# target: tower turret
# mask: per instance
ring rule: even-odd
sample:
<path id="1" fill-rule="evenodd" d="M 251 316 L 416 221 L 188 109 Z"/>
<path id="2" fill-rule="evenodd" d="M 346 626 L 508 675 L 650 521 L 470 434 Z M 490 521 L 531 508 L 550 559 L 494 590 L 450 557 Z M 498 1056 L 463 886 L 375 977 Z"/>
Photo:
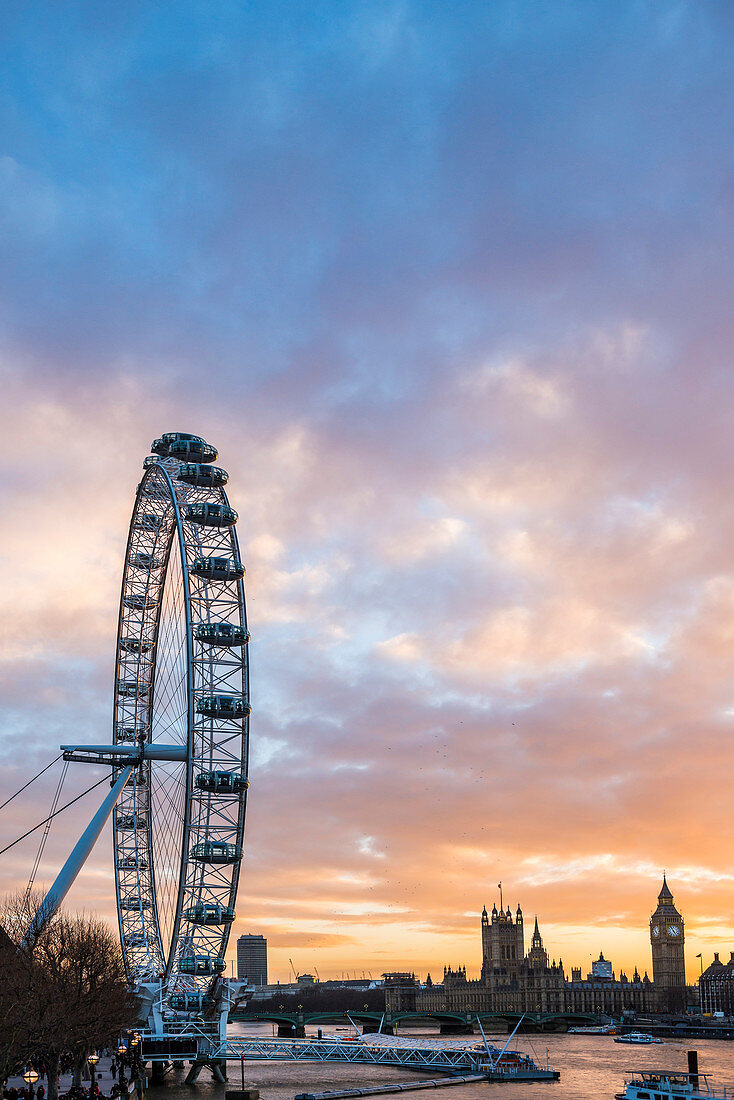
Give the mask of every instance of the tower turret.
<path id="1" fill-rule="evenodd" d="M 664 873 L 662 886 L 658 896 L 658 905 L 650 919 L 650 937 L 652 953 L 653 979 L 660 1009 L 664 1011 L 677 1011 L 685 1006 L 685 941 L 684 920 L 676 908 Z"/>
<path id="2" fill-rule="evenodd" d="M 522 912 L 518 904 L 517 915 L 517 924 L 513 919 L 511 907 L 504 909 L 501 896 L 499 907 L 493 905 L 490 918 L 485 923 L 484 912 L 481 919 L 483 960 L 482 964 L 482 975 L 485 982 L 494 982 L 503 983 L 517 979 L 520 965 L 524 957 L 524 938 Z"/>
<path id="3" fill-rule="evenodd" d="M 531 947 L 528 956 L 528 962 L 534 968 L 547 968 L 548 964 L 548 957 L 543 945 L 543 941 L 539 929 L 538 920 L 536 915 L 534 929 L 531 942 Z"/>

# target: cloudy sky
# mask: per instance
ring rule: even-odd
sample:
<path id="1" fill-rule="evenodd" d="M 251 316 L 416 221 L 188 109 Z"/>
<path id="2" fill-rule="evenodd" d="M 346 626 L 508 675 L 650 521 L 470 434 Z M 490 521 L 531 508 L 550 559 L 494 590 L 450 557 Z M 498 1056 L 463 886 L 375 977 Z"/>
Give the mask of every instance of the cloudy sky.
<path id="1" fill-rule="evenodd" d="M 1 793 L 10 794 L 72 735 L 97 741 L 109 732 L 119 577 L 134 489 L 152 438 L 169 429 L 199 432 L 218 446 L 240 522 L 251 625 L 253 776 L 236 932 L 265 932 L 271 944 L 271 976 L 287 980 L 289 954 L 300 971 L 440 970 L 445 962 L 480 969 L 478 912 L 499 897 L 539 917 L 550 954 L 584 968 L 601 947 L 617 966 L 650 968 L 647 925 L 664 869 L 687 923 L 688 971 L 734 945 L 731 787 L 734 721 L 734 313 L 733 7 L 709 1 L 317 0 L 6 3 L 0 15 L 0 362 L 3 399 Z M 110 838 L 104 836 L 68 900 L 112 915 Z M 4 843 L 45 815 L 52 774 L 0 814 Z M 52 833 L 38 879 L 49 883 L 91 803 Z M 35 836 L 2 857 L 5 887 L 26 883 Z M 70 796 L 90 781 L 76 772 L 66 783 Z"/>

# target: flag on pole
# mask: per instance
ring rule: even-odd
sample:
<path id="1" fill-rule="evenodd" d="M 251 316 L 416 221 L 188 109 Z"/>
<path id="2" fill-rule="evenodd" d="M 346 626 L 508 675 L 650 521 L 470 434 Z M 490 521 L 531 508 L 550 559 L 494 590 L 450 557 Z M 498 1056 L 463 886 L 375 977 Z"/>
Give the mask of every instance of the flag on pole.
<path id="1" fill-rule="evenodd" d="M 700 953 L 695 956 L 696 958 L 700 958 L 702 957 L 702 953 L 701 955 Z"/>

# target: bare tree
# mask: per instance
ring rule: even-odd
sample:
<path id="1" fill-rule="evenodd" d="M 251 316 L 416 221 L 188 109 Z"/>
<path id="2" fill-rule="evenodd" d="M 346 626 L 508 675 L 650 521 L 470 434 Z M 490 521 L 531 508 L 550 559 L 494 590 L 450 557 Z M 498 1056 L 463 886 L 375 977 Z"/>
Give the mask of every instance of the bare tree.
<path id="1" fill-rule="evenodd" d="M 0 923 L 5 931 L 0 940 L 0 1072 L 6 1077 L 33 1057 L 43 1061 L 48 1071 L 48 1100 L 57 1097 L 59 1063 L 63 1055 L 71 1055 L 79 1072 L 89 1053 L 95 1048 L 113 1043 L 124 1029 L 134 1025 L 137 1013 L 136 999 L 128 992 L 119 942 L 107 925 L 93 916 L 57 912 L 39 928 L 31 946 L 23 940 L 37 907 L 32 900 L 29 906 L 16 897 L 0 907 Z"/>
<path id="2" fill-rule="evenodd" d="M 118 1038 L 122 1030 L 135 1024 L 138 1004 L 128 990 L 120 947 L 109 927 L 97 918 L 81 914 L 71 916 L 61 913 L 36 942 L 33 955 L 46 983 L 49 1021 L 62 1014 L 64 1022 L 53 1034 L 43 1035 L 44 1055 L 47 1063 L 55 1072 L 49 1078 L 49 1100 L 55 1100 L 57 1064 L 64 1053 L 70 1054 L 79 1069 L 93 1048 L 110 1044 Z"/>
<path id="3" fill-rule="evenodd" d="M 20 1071 L 35 1053 L 41 1022 L 36 1006 L 43 1004 L 43 978 L 28 946 L 23 946 L 23 939 L 41 901 L 41 897 L 13 894 L 0 902 L 0 1078 L 4 1081 L 9 1076 Z"/>

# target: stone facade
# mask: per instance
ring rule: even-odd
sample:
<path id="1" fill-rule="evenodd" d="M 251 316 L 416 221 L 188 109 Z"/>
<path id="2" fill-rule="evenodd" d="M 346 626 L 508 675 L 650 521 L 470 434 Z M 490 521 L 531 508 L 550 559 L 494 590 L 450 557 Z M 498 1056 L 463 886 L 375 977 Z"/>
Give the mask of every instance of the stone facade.
<path id="1" fill-rule="evenodd" d="M 658 996 L 659 1004 L 662 1010 L 677 1011 L 685 1008 L 686 1000 L 685 955 L 685 930 L 683 918 L 675 907 L 673 896 L 668 886 L 664 875 L 662 887 L 658 899 L 658 905 L 650 920 L 650 938 L 652 953 L 653 979 Z"/>
<path id="2" fill-rule="evenodd" d="M 479 980 L 467 980 L 466 967 L 445 967 L 443 984 L 419 988 L 415 993 L 415 1010 L 430 1013 L 538 1013 L 547 1014 L 584 1013 L 620 1016 L 625 1010 L 643 1013 L 654 1011 L 656 1006 L 654 987 L 646 973 L 642 979 L 636 970 L 631 981 L 622 973 L 618 980 L 602 954 L 595 967 L 596 971 L 582 981 L 580 968 L 572 970 L 571 981 L 566 979 L 562 961 L 549 960 L 536 919 L 529 950 L 525 952 L 523 915 L 519 905 L 513 918 L 512 910 L 493 907 L 491 917 L 484 908 L 481 917 L 482 967 Z"/>
<path id="3" fill-rule="evenodd" d="M 734 1015 L 734 952 L 731 952 L 730 960 L 725 964 L 720 961 L 719 954 L 715 953 L 713 962 L 703 973 L 699 980 L 700 1002 L 701 1013 L 712 1014 L 716 1012 L 722 1012 L 727 1016 Z"/>

